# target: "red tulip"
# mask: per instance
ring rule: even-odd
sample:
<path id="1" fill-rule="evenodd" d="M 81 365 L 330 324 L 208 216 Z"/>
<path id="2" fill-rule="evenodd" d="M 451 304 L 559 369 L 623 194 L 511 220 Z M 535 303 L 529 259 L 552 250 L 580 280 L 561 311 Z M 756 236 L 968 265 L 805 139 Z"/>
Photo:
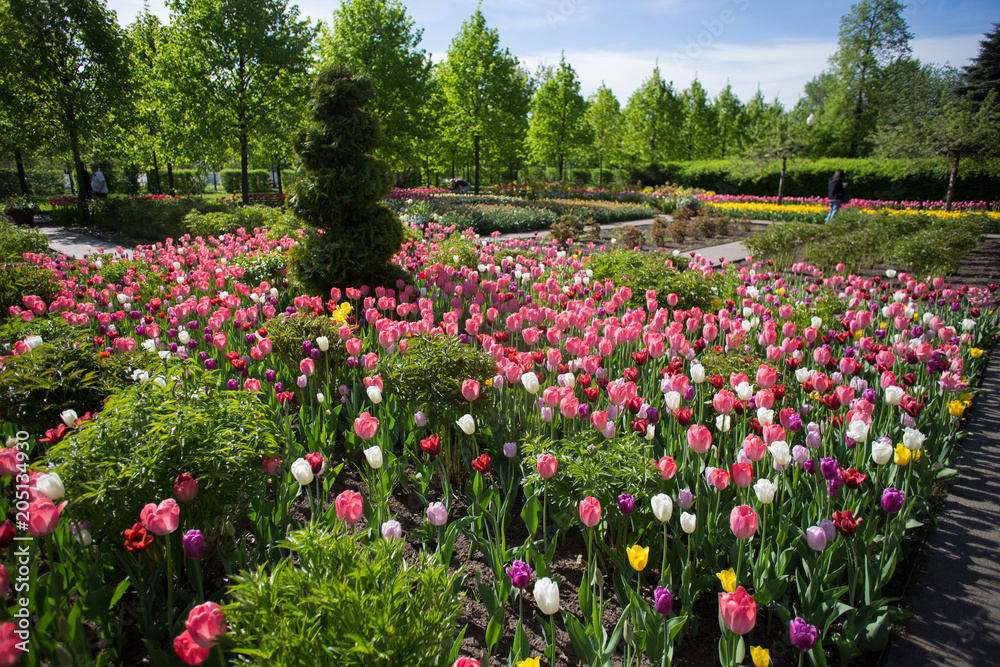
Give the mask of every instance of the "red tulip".
<path id="1" fill-rule="evenodd" d="M 195 499 L 198 494 L 198 481 L 189 473 L 183 473 L 175 479 L 174 486 L 176 498 L 180 502 L 188 502 Z"/>
<path id="2" fill-rule="evenodd" d="M 751 484 L 753 480 L 753 466 L 749 463 L 733 463 L 730 470 L 733 482 L 740 488 L 748 488 Z"/>
<path id="3" fill-rule="evenodd" d="M 131 529 L 124 530 L 125 541 L 124 544 L 127 550 L 134 552 L 142 552 L 153 542 L 153 536 L 149 534 L 140 522 L 136 522 Z"/>

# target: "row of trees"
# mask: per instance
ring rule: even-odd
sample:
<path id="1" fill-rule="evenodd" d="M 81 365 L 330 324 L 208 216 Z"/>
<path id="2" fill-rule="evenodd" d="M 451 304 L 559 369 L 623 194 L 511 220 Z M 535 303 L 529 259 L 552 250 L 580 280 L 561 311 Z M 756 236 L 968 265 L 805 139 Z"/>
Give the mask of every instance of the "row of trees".
<path id="1" fill-rule="evenodd" d="M 506 49 L 479 9 L 463 24 L 442 61 L 435 64 L 420 46 L 422 35 L 399 0 L 345 0 L 327 25 L 311 25 L 283 0 L 170 0 L 171 20 L 166 26 L 147 11 L 125 30 L 99 0 L 6 0 L 0 19 L 0 44 L 12 57 L 0 61 L 0 139 L 21 165 L 22 153 L 65 152 L 77 162 L 85 151 L 150 168 L 183 164 L 222 165 L 238 158 L 243 169 L 243 195 L 248 198 L 247 164 L 279 164 L 292 159 L 294 142 L 305 119 L 309 81 L 320 64 L 343 63 L 372 77 L 375 92 L 370 109 L 381 120 L 384 138 L 379 154 L 403 182 L 432 181 L 437 174 L 471 176 L 478 187 L 485 169 L 491 180 L 514 177 L 526 163 L 554 167 L 562 180 L 569 164 L 590 167 L 637 167 L 664 162 L 748 156 L 760 160 L 900 153 L 920 145 L 923 154 L 954 154 L 954 149 L 907 139 L 928 136 L 928 125 L 966 113 L 965 126 L 995 121 L 995 108 L 986 102 L 988 93 L 999 86 L 1000 29 L 987 36 L 980 59 L 964 72 L 924 64 L 911 57 L 903 6 L 895 0 L 860 0 L 842 20 L 839 45 L 828 70 L 807 83 L 804 96 L 790 109 L 759 91 L 743 103 L 728 86 L 712 99 L 697 79 L 680 91 L 656 68 L 623 106 L 606 85 L 584 100 L 577 74 L 564 57 L 557 66 L 530 72 Z"/>

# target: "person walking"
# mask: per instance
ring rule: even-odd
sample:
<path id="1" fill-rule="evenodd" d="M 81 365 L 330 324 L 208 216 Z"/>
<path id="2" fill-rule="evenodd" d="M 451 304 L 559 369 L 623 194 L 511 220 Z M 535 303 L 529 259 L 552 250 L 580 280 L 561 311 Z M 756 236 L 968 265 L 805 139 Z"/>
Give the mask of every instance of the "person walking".
<path id="1" fill-rule="evenodd" d="M 829 224 L 845 202 L 846 196 L 846 188 L 848 184 L 844 180 L 844 171 L 838 169 L 834 174 L 829 181 L 828 190 L 828 197 L 830 206 L 830 210 L 825 222 Z"/>
<path id="2" fill-rule="evenodd" d="M 97 164 L 92 164 L 91 166 L 93 173 L 91 180 L 91 190 L 96 197 L 103 198 L 107 197 L 109 191 L 105 177 Z"/>

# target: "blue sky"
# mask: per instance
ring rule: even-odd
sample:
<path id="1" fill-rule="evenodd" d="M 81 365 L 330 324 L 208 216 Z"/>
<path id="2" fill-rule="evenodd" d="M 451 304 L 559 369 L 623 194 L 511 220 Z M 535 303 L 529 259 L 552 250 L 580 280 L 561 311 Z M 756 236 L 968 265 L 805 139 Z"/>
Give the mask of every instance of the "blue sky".
<path id="1" fill-rule="evenodd" d="M 852 0 L 799 0 L 793 3 L 769 0 L 484 0 L 481 4 L 489 25 L 499 30 L 501 44 L 533 71 L 539 64 L 556 65 L 562 52 L 579 75 L 584 95 L 592 93 L 604 81 L 624 104 L 658 62 L 664 77 L 682 90 L 697 76 L 712 97 L 729 82 L 744 102 L 760 87 L 768 99 L 778 98 L 787 105 L 794 104 L 807 81 L 823 70 L 836 49 L 840 17 L 849 11 Z M 1000 19 L 1000 8 L 994 0 L 908 0 L 905 15 L 914 38 L 911 43 L 914 55 L 924 62 L 962 66 L 978 54 L 980 38 Z M 424 28 L 422 47 L 437 60 L 444 58 L 450 41 L 479 4 L 478 0 L 411 0 L 405 3 L 418 28 Z M 297 3 L 303 15 L 328 22 L 339 1 L 303 0 Z M 108 8 L 116 11 L 121 24 L 129 24 L 142 8 L 142 0 L 107 0 Z M 169 15 L 162 0 L 149 0 L 150 10 L 166 19 Z"/>

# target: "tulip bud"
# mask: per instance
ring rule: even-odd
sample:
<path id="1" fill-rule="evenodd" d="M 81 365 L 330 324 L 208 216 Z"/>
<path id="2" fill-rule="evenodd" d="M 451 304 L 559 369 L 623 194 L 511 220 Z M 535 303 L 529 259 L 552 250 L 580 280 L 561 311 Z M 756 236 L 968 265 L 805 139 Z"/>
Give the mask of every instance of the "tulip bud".
<path id="1" fill-rule="evenodd" d="M 476 429 L 476 424 L 474 419 L 471 415 L 467 414 L 457 420 L 456 423 L 463 432 L 467 435 L 472 435 Z"/>
<path id="2" fill-rule="evenodd" d="M 668 495 L 660 493 L 651 498 L 651 505 L 653 513 L 656 519 L 662 523 L 669 521 L 672 515 L 673 509 L 673 504 L 671 499 Z"/>
<path id="3" fill-rule="evenodd" d="M 694 533 L 697 527 L 697 515 L 687 512 L 683 512 L 681 515 L 680 521 L 682 529 L 686 534 L 690 534 Z"/>
<path id="4" fill-rule="evenodd" d="M 185 534 L 182 539 L 182 543 L 187 557 L 196 560 L 200 559 L 204 556 L 206 549 L 206 541 L 200 530 L 192 529 Z"/>
<path id="5" fill-rule="evenodd" d="M 533 591 L 536 602 L 540 610 L 545 614 L 550 616 L 559 611 L 560 605 L 558 584 L 547 577 L 536 581 Z"/>
<path id="6" fill-rule="evenodd" d="M 434 526 L 443 526 L 447 521 L 447 510 L 442 502 L 436 502 L 430 504 L 427 509 L 426 512 L 428 523 Z"/>
<path id="7" fill-rule="evenodd" d="M 311 465 L 303 458 L 298 458 L 291 466 L 291 472 L 296 482 L 303 486 L 309 485 L 313 481 L 314 477 Z"/>
<path id="8" fill-rule="evenodd" d="M 364 450 L 362 450 L 370 467 L 377 470 L 381 468 L 383 464 L 383 457 L 382 452 L 379 446 L 376 445 Z"/>

